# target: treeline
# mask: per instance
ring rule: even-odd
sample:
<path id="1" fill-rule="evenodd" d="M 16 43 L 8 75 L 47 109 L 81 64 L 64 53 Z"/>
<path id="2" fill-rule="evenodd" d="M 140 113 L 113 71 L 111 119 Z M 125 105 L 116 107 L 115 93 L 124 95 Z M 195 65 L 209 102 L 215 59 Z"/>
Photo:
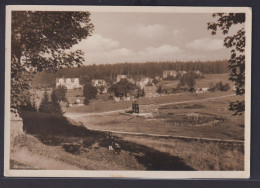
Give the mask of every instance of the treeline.
<path id="1" fill-rule="evenodd" d="M 135 63 L 123 63 L 111 64 L 93 65 L 70 68 L 60 69 L 56 74 L 51 74 L 44 72 L 36 74 L 33 82 L 33 86 L 38 87 L 45 87 L 49 86 L 50 87 L 55 85 L 55 78 L 63 77 L 68 78 L 80 78 L 81 85 L 92 79 L 104 79 L 109 82 L 112 82 L 116 79 L 117 75 L 123 74 L 133 78 L 138 79 L 144 76 L 153 78 L 156 76 L 162 76 L 164 70 L 170 70 L 183 71 L 181 70 L 190 71 L 194 71 L 198 70 L 205 74 L 220 74 L 227 73 L 228 62 L 225 60 L 222 61 L 217 61 L 199 62 L 201 61 L 193 62 L 177 62 L 179 61 L 171 62 L 157 62 Z"/>

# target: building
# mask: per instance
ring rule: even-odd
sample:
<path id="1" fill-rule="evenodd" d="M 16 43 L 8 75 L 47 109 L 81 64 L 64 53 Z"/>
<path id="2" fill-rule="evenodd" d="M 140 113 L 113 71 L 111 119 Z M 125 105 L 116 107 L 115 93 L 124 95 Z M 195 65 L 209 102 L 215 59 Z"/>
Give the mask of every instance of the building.
<path id="1" fill-rule="evenodd" d="M 64 86 L 68 89 L 82 89 L 83 87 L 83 86 L 79 84 L 79 78 L 56 78 L 56 87 L 60 86 Z"/>
<path id="2" fill-rule="evenodd" d="M 147 78 L 142 78 L 138 83 L 137 81 L 137 85 L 142 89 L 146 86 L 150 84 L 152 84 L 152 80 L 153 79 L 149 78 L 145 77 Z"/>
<path id="3" fill-rule="evenodd" d="M 96 79 L 94 80 L 94 78 L 92 81 L 92 85 L 96 87 L 101 86 L 107 86 L 107 82 L 105 80 L 101 79 Z"/>
<path id="4" fill-rule="evenodd" d="M 203 74 L 198 70 L 193 72 L 195 73 L 193 74 L 201 76 Z"/>
<path id="5" fill-rule="evenodd" d="M 99 94 L 102 94 L 107 93 L 107 82 L 105 80 L 101 79 L 96 79 L 92 80 L 92 85 L 97 88 Z"/>
<path id="6" fill-rule="evenodd" d="M 171 76 L 171 77 L 176 78 L 177 76 L 177 71 L 175 70 L 165 70 L 163 73 L 163 79 L 166 79 Z"/>
<path id="7" fill-rule="evenodd" d="M 117 75 L 117 81 L 115 82 L 118 82 L 122 79 L 127 79 L 127 75 Z"/>
<path id="8" fill-rule="evenodd" d="M 158 96 L 157 89 L 157 87 L 155 86 L 146 86 L 148 87 L 144 87 L 145 98 L 146 97 L 153 97 Z"/>
<path id="9" fill-rule="evenodd" d="M 160 79 L 161 81 L 161 77 L 159 76 L 155 76 L 155 78 L 154 79 L 159 81 Z"/>
<path id="10" fill-rule="evenodd" d="M 178 73 L 182 78 L 186 73 L 187 75 L 187 71 L 179 71 Z"/>
<path id="11" fill-rule="evenodd" d="M 203 93 L 208 92 L 209 88 L 198 88 L 196 91 L 196 93 Z"/>

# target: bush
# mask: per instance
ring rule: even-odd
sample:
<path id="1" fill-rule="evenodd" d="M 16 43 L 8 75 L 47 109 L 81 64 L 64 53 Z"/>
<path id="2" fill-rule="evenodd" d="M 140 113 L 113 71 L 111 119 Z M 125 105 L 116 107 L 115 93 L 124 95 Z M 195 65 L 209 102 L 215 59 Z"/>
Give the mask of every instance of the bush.
<path id="1" fill-rule="evenodd" d="M 210 88 L 209 87 L 209 91 L 218 91 L 216 90 L 223 91 L 228 91 L 230 89 L 230 85 L 228 83 L 224 84 L 223 84 L 221 80 L 220 82 L 216 83 L 216 85 Z"/>

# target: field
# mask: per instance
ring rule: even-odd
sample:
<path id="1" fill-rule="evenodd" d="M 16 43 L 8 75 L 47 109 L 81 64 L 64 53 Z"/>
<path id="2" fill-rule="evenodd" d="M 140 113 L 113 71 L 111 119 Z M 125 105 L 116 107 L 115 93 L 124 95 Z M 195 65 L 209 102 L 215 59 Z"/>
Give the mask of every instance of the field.
<path id="1" fill-rule="evenodd" d="M 158 98 L 155 104 L 156 109 L 153 109 L 152 117 L 147 118 L 141 117 L 135 117 L 128 115 L 124 115 L 118 112 L 108 114 L 98 113 L 94 114 L 74 113 L 68 113 L 65 115 L 83 123 L 89 129 L 105 130 L 144 133 L 177 136 L 198 137 L 209 138 L 226 139 L 243 140 L 244 136 L 244 126 L 243 117 L 234 117 L 228 109 L 229 101 L 235 100 L 236 96 L 231 96 L 229 97 L 221 98 L 213 100 L 179 104 L 171 105 L 156 106 L 156 104 L 162 104 Z M 179 98 L 189 101 L 187 98 L 200 100 L 202 96 L 198 94 L 187 95 L 189 96 L 181 95 L 172 95 L 172 102 L 180 101 Z M 198 120 L 196 125 L 193 120 L 188 120 L 186 115 L 193 113 L 200 114 L 208 114 L 208 118 L 203 117 Z M 212 120 L 221 120 L 218 124 L 210 126 L 204 123 L 214 121 Z M 207 97 L 213 97 L 208 92 Z M 220 92 L 218 96 L 225 93 Z M 119 107 L 119 103 L 114 103 Z M 213 94 L 216 96 L 217 92 Z M 198 126 L 202 124 L 205 126 Z M 123 103 L 122 106 L 127 104 Z M 166 99 L 162 99 L 163 102 Z M 117 108 L 113 108 L 114 111 Z"/>
<path id="2" fill-rule="evenodd" d="M 228 80 L 228 74 L 204 74 L 205 78 L 201 79 L 197 79 L 196 82 L 196 88 L 208 88 L 215 85 L 217 83 L 221 81 L 222 81 L 223 84 L 228 83 L 229 83 L 231 87 L 232 85 L 233 87 L 234 83 Z M 178 85 L 179 81 L 180 80 L 175 80 L 171 81 L 167 81 L 166 86 L 171 87 L 176 87 Z"/>

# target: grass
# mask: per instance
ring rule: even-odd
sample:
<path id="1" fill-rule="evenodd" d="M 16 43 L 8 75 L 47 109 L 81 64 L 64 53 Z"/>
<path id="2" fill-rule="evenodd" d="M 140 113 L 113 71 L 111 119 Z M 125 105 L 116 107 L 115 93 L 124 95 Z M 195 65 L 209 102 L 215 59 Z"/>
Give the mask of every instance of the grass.
<path id="1" fill-rule="evenodd" d="M 229 102 L 237 98 L 232 96 L 230 97 L 213 100 L 206 101 L 198 103 L 192 103 L 172 105 L 168 105 L 159 107 L 157 113 L 154 113 L 154 117 L 146 119 L 141 117 L 131 118 L 133 117 L 114 113 L 116 114 L 105 114 L 93 116 L 85 116 L 77 117 L 76 120 L 81 122 L 87 127 L 92 129 L 111 130 L 118 131 L 133 132 L 157 134 L 177 136 L 200 137 L 210 138 L 225 139 L 244 140 L 244 117 L 233 117 L 231 112 L 228 109 Z M 175 123 L 181 116 L 181 118 L 187 114 L 195 112 L 201 114 L 209 114 L 211 120 L 218 119 L 223 120 L 218 125 L 210 127 L 206 127 L 194 126 L 194 122 L 183 124 L 184 120 L 180 119 L 179 123 Z M 178 98 L 183 96 L 175 96 L 174 100 L 178 100 Z M 192 101 L 192 98 L 188 99 Z"/>
<path id="2" fill-rule="evenodd" d="M 124 140 L 128 140 L 130 142 L 134 142 L 139 144 L 143 144 L 154 149 L 174 155 L 184 159 L 182 161 L 196 170 L 243 170 L 244 158 L 244 148 L 243 144 L 225 143 L 217 142 L 201 141 L 197 141 L 189 139 L 180 139 L 164 138 L 160 138 L 140 136 L 124 136 Z"/>
<path id="3" fill-rule="evenodd" d="M 208 88 L 215 85 L 217 83 L 221 81 L 223 82 L 221 83 L 229 83 L 231 87 L 235 84 L 227 79 L 229 78 L 228 74 L 205 74 L 205 78 L 203 79 L 196 80 L 196 87 L 199 88 Z"/>
<path id="4" fill-rule="evenodd" d="M 27 134 L 16 137 L 14 146 L 11 150 L 11 168 L 15 166 L 16 170 L 25 167 L 32 169 L 36 168 L 34 163 L 28 163 L 24 158 L 12 158 L 12 155 L 19 153 L 24 153 L 28 155 L 29 161 L 33 161 L 35 156 L 41 159 L 41 164 L 47 164 L 46 158 L 51 160 L 52 168 L 56 169 L 55 162 L 61 163 L 58 169 L 68 169 L 72 166 L 80 169 L 97 170 L 174 170 L 182 171 L 199 170 L 239 170 L 243 169 L 243 144 L 225 143 L 219 143 L 185 139 L 178 139 L 160 138 L 141 136 L 118 135 L 114 134 L 115 141 L 120 144 L 122 150 L 119 155 L 108 150 L 108 144 L 106 138 L 107 134 L 102 132 L 88 130 L 77 123 L 64 117 L 51 114 L 26 112 L 22 114 L 24 122 L 24 127 Z M 79 152 L 69 152 L 63 147 L 64 143 L 69 144 L 76 144 L 80 145 Z M 64 164 L 71 165 L 66 167 Z"/>

